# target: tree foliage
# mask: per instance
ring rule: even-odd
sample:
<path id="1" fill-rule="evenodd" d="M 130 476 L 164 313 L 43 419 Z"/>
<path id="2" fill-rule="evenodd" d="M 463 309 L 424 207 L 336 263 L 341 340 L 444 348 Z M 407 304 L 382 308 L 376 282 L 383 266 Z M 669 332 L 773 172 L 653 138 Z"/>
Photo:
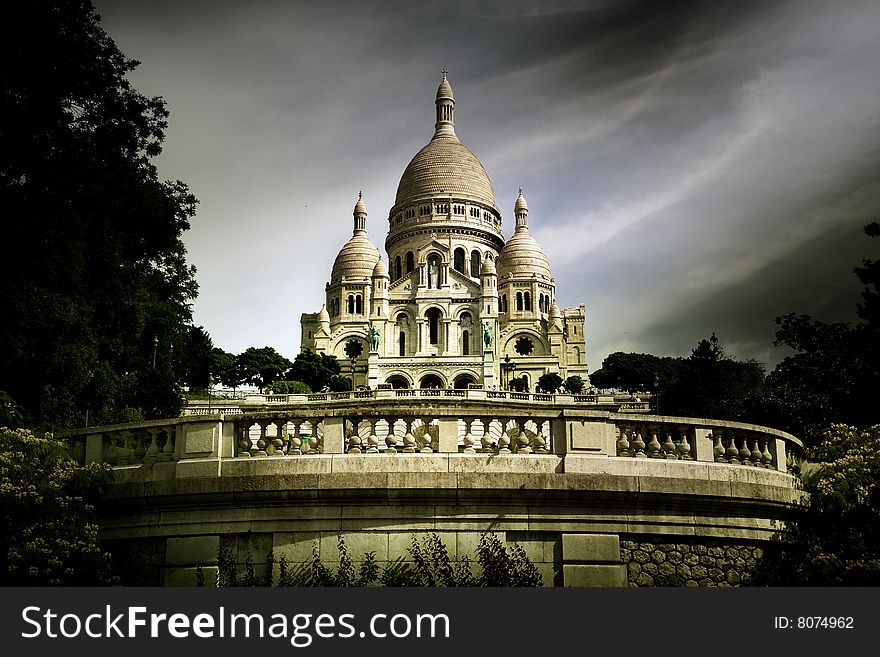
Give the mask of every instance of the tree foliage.
<path id="1" fill-rule="evenodd" d="M 551 394 L 556 392 L 562 385 L 563 381 L 560 375 L 556 373 L 545 373 L 538 378 L 538 386 L 541 390 Z"/>
<path id="2" fill-rule="evenodd" d="M 81 467 L 71 459 L 64 443 L 49 436 L 38 436 L 25 429 L 0 428 L 0 520 L 4 524 L 0 536 L 0 557 L 4 565 L 0 573 L 0 586 L 90 585 L 114 583 L 108 554 L 101 550 L 98 543 L 98 530 L 92 502 L 101 487 L 110 481 L 111 472 L 108 466 L 93 464 Z"/>
<path id="3" fill-rule="evenodd" d="M 341 367 L 338 361 L 333 357 L 325 353 L 316 353 L 307 349 L 298 355 L 284 377 L 288 380 L 294 380 L 301 381 L 307 385 L 314 391 L 320 391 L 327 387 L 341 391 L 350 389 L 350 385 L 345 377 L 340 377 Z"/>
<path id="4" fill-rule="evenodd" d="M 566 378 L 564 384 L 565 389 L 571 394 L 576 395 L 582 392 L 585 386 L 584 380 L 578 375 L 571 375 Z"/>
<path id="5" fill-rule="evenodd" d="M 284 380 L 280 381 L 274 381 L 266 386 L 266 393 L 283 394 L 309 394 L 313 392 L 308 385 L 300 381 L 293 381 Z"/>
<path id="6" fill-rule="evenodd" d="M 260 348 L 250 347 L 237 357 L 236 362 L 243 378 L 243 382 L 257 386 L 261 391 L 270 383 L 281 379 L 285 371 L 292 367 L 291 361 L 280 354 L 272 347 L 267 346 Z"/>
<path id="7" fill-rule="evenodd" d="M 629 392 L 642 391 L 650 391 L 654 389 L 655 379 L 668 382 L 675 378 L 680 359 L 669 357 L 662 357 L 649 354 L 614 352 L 603 360 L 602 367 L 589 375 L 590 382 L 594 386 L 601 389 L 615 389 Z"/>
<path id="8" fill-rule="evenodd" d="M 187 264 L 181 236 L 194 212 L 196 200 L 182 182 L 160 182 L 151 159 L 160 153 L 168 113 L 162 99 L 141 96 L 125 77 L 138 63 L 125 57 L 102 29 L 90 3 L 83 0 L 14 0 L 5 7 L 3 37 L 0 41 L 0 205 L 4 213 L 4 256 L 0 261 L 0 303 L 5 317 L 0 327 L 0 387 L 15 398 L 31 421 L 41 426 L 69 427 L 83 424 L 88 410 L 93 423 L 108 423 L 125 419 L 174 415 L 180 407 L 176 368 L 190 324 L 190 303 L 197 291 L 193 268 Z"/>
<path id="9" fill-rule="evenodd" d="M 806 489 L 810 496 L 808 504 L 797 512 L 779 541 L 769 550 L 756 579 L 757 584 L 795 586 L 880 586 L 880 450 L 880 425 L 863 430 L 843 425 L 834 425 L 824 433 L 822 441 L 808 452 L 811 461 L 819 464 L 819 469 L 806 480 Z"/>

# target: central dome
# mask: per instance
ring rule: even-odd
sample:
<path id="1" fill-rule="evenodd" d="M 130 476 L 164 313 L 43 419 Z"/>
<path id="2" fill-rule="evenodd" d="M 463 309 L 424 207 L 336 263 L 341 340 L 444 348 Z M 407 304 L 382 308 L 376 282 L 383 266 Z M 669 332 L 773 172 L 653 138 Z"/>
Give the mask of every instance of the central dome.
<path id="1" fill-rule="evenodd" d="M 399 206 L 429 198 L 448 195 L 475 201 L 496 208 L 492 184 L 483 166 L 474 154 L 455 137 L 444 136 L 434 138 L 414 156 L 402 175 L 396 194 L 395 205 Z"/>

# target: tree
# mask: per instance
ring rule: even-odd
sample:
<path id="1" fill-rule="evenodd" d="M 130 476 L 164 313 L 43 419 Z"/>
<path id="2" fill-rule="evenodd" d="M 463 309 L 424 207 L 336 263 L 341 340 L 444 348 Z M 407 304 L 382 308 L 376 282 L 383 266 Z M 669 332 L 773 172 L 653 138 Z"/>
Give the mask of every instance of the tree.
<path id="1" fill-rule="evenodd" d="M 678 361 L 670 379 L 659 378 L 659 393 L 662 414 L 734 420 L 749 420 L 751 400 L 759 398 L 763 392 L 764 368 L 760 362 L 752 360 L 740 361 L 726 356 L 717 336 L 713 333 L 710 338 L 700 340 L 688 358 Z"/>
<path id="2" fill-rule="evenodd" d="M 320 391 L 327 387 L 333 387 L 333 389 L 341 391 L 350 389 L 350 385 L 344 377 L 339 377 L 341 366 L 335 358 L 325 353 L 316 353 L 307 349 L 295 357 L 293 364 L 285 375 L 285 379 L 302 381 L 314 391 Z M 331 381 L 335 383 L 331 386 Z"/>
<path id="3" fill-rule="evenodd" d="M 204 388 L 209 386 L 209 376 L 216 372 L 212 369 L 214 346 L 210 336 L 202 326 L 197 327 L 191 326 L 184 336 L 182 359 L 179 364 L 179 378 L 186 385 L 192 388 Z"/>
<path id="4" fill-rule="evenodd" d="M 590 382 L 594 386 L 601 389 L 616 389 L 630 392 L 653 390 L 655 378 L 668 382 L 677 377 L 677 370 L 682 358 L 661 357 L 650 354 L 615 352 L 603 359 L 602 367 L 589 375 Z"/>
<path id="5" fill-rule="evenodd" d="M 509 390 L 513 391 L 522 392 L 528 392 L 528 384 L 525 375 L 521 377 L 513 377 L 509 380 L 508 385 Z"/>
<path id="6" fill-rule="evenodd" d="M 583 390 L 585 383 L 580 375 L 571 375 L 565 379 L 564 385 L 570 394 L 577 395 Z"/>
<path id="7" fill-rule="evenodd" d="M 562 385 L 563 381 L 560 375 L 556 373 L 547 373 L 540 376 L 538 380 L 538 387 L 542 390 L 551 394 L 556 392 Z"/>
<path id="8" fill-rule="evenodd" d="M 0 586 L 41 586 L 114 584 L 109 555 L 102 551 L 98 543 L 98 530 L 92 502 L 102 487 L 112 479 L 110 466 L 95 464 L 80 467 L 71 459 L 63 442 L 48 435 L 40 437 L 25 429 L 0 428 L 0 520 L 4 528 L 0 535 L 0 558 L 4 562 L 0 574 Z"/>
<path id="9" fill-rule="evenodd" d="M 862 300 L 857 307 L 858 316 L 864 321 L 854 324 L 820 322 L 806 315 L 788 314 L 777 318 L 776 344 L 789 346 L 795 353 L 783 359 L 767 378 L 765 395 L 755 407 L 754 414 L 758 420 L 789 431 L 802 437 L 807 445 L 817 444 L 823 432 L 834 424 L 843 423 L 864 429 L 880 423 L 880 409 L 875 402 L 876 390 L 880 389 L 880 294 L 880 263 L 866 258 L 854 271 L 863 285 Z M 865 233 L 872 238 L 880 235 L 880 225 L 873 223 L 865 227 Z"/>
<path id="10" fill-rule="evenodd" d="M 291 361 L 279 354 L 274 348 L 268 346 L 261 348 L 248 348 L 235 359 L 242 373 L 244 382 L 257 386 L 262 391 L 267 384 L 282 378 L 284 372 L 293 366 Z"/>
<path id="11" fill-rule="evenodd" d="M 0 306 L 5 310 L 0 330 L 0 387 L 13 396 L 36 425 L 60 428 L 84 425 L 86 411 L 93 423 L 108 423 L 136 416 L 167 416 L 179 413 L 180 399 L 175 372 L 191 317 L 190 303 L 197 291 L 193 268 L 187 264 L 181 236 L 194 213 L 196 200 L 182 182 L 161 182 L 151 161 L 160 152 L 168 113 L 161 98 L 147 98 L 133 89 L 126 76 L 138 63 L 124 56 L 99 25 L 99 17 L 85 0 L 12 0 L 5 8 L 3 37 L 0 41 L 0 202 L 4 215 L 4 256 L 0 261 Z"/>
<path id="12" fill-rule="evenodd" d="M 808 504 L 797 512 L 777 544 L 769 550 L 756 579 L 756 584 L 791 586 L 880 586 L 880 464 L 880 425 L 863 430 L 844 425 L 834 425 L 823 434 L 821 442 L 807 453 L 811 461 L 820 464 L 818 471 L 806 478 L 806 489 L 810 495 Z"/>

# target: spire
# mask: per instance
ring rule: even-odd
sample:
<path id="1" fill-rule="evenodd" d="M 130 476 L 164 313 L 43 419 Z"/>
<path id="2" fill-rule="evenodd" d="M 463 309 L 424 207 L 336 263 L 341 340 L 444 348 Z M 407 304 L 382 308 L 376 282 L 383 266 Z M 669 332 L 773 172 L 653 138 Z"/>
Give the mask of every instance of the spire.
<path id="1" fill-rule="evenodd" d="M 365 206 L 362 199 L 362 192 L 359 191 L 358 200 L 355 205 L 353 213 L 354 219 L 354 226 L 353 235 L 366 234 L 366 224 L 367 214 Z"/>
<path id="2" fill-rule="evenodd" d="M 441 137 L 451 137 L 456 138 L 454 127 L 454 105 L 455 103 L 452 89 L 447 79 L 448 70 L 445 67 L 442 71 L 443 78 L 438 88 L 435 102 L 436 108 L 436 118 L 434 139 Z"/>
<path id="3" fill-rule="evenodd" d="M 519 194 L 514 207 L 514 211 L 516 223 L 515 232 L 528 231 L 528 207 L 524 197 L 522 187 L 519 187 Z"/>

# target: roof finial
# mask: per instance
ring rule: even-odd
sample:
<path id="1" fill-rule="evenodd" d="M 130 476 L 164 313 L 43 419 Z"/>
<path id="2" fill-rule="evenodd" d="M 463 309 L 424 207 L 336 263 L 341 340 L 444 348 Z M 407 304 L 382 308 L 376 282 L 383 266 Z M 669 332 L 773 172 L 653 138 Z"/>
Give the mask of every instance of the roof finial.
<path id="1" fill-rule="evenodd" d="M 445 66 L 442 70 L 443 80 L 445 81 L 447 80 L 448 68 L 446 67 Z"/>
<path id="2" fill-rule="evenodd" d="M 523 194 L 523 189 L 520 185 L 519 190 L 519 196 L 522 196 Z"/>
<path id="3" fill-rule="evenodd" d="M 359 191 L 359 194 L 358 199 L 361 200 L 362 198 L 362 191 Z M 520 194 L 522 190 L 520 188 Z"/>

